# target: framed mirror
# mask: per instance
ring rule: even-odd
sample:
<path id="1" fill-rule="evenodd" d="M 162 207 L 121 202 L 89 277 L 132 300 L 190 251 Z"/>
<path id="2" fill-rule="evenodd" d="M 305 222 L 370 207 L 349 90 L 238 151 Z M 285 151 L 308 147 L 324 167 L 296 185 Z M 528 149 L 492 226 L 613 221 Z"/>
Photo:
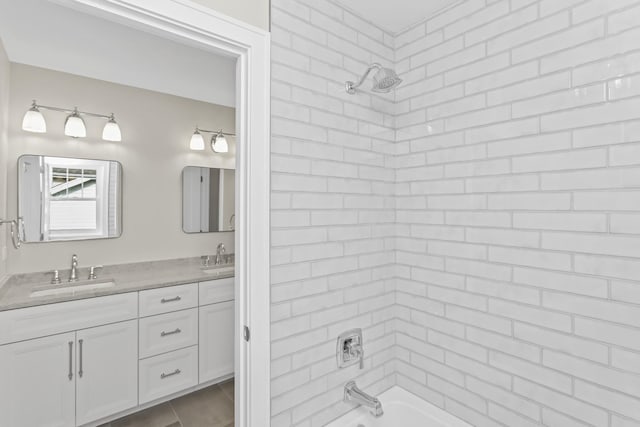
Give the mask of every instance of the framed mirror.
<path id="1" fill-rule="evenodd" d="M 182 176 L 183 182 L 183 222 L 182 226 L 185 233 L 199 233 L 229 231 L 233 231 L 235 227 L 235 170 L 190 166 L 183 168 Z"/>
<path id="2" fill-rule="evenodd" d="M 122 165 L 115 161 L 54 157 L 34 155 L 23 155 L 18 160 L 18 215 L 22 221 L 22 237 L 25 243 L 38 242 L 117 238 L 122 234 Z"/>

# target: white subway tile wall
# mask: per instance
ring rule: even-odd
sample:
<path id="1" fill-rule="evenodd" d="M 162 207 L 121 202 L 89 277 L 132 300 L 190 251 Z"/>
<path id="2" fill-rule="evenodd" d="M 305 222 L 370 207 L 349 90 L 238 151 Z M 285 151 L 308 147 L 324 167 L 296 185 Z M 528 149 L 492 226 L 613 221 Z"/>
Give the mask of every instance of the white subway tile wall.
<path id="1" fill-rule="evenodd" d="M 638 80 L 640 45 L 640 1 L 543 0 L 539 1 L 498 0 L 474 2 L 466 1 L 396 37 L 396 62 L 407 82 L 396 94 L 397 118 L 425 116 L 425 121 L 410 125 L 430 125 L 433 133 L 416 137 L 398 123 L 396 215 L 399 234 L 397 245 L 397 302 L 403 323 L 397 322 L 397 382 L 476 426 L 640 426 L 640 225 L 640 136 L 637 131 L 640 117 L 640 84 Z M 438 40 L 435 44 L 424 43 L 425 34 Z M 423 88 L 423 79 L 438 83 Z M 406 46 L 425 46 L 423 52 Z"/>
<path id="2" fill-rule="evenodd" d="M 640 426 L 640 0 L 465 0 L 394 37 L 327 0 L 272 0 L 273 79 L 272 88 L 272 426 L 320 427 L 351 408 L 341 402 L 343 383 L 352 378 L 372 394 L 397 384 L 477 426 L 620 427 Z M 364 91 L 352 97 L 344 92 L 343 80 L 357 78 L 371 61 L 394 64 L 404 81 L 394 94 L 379 96 Z M 335 368 L 335 339 L 341 331 L 354 327 L 364 327 L 366 353 L 365 370 Z"/>
<path id="3" fill-rule="evenodd" d="M 395 266 L 394 247 L 396 235 L 394 196 L 395 186 L 395 107 L 393 96 L 373 96 L 366 91 L 353 96 L 345 92 L 344 81 L 358 79 L 371 62 L 394 65 L 394 39 L 378 28 L 325 0 L 273 0 L 272 5 L 272 252 L 271 256 L 272 342 L 272 426 L 321 426 L 354 407 L 342 402 L 344 383 L 355 378 L 361 388 L 376 394 L 395 384 Z M 359 370 L 357 365 L 339 371 L 336 362 L 336 340 L 340 333 L 355 327 L 363 329 L 365 348 L 365 369 Z M 405 123 L 426 121 L 424 114 L 416 118 L 407 117 Z"/>

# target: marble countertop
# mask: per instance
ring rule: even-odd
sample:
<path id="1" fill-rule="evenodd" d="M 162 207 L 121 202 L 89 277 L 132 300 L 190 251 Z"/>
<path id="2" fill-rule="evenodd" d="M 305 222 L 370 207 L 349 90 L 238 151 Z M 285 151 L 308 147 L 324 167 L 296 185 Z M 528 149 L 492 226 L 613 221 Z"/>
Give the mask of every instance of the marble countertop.
<path id="1" fill-rule="evenodd" d="M 105 266 L 97 272 L 98 278 L 92 281 L 84 280 L 88 275 L 88 268 L 78 268 L 79 281 L 71 283 L 67 282 L 68 271 L 62 270 L 60 275 L 62 282 L 58 285 L 51 285 L 51 273 L 40 273 L 17 274 L 9 277 L 0 288 L 0 311 L 55 303 L 155 288 L 233 277 L 235 273 L 231 272 L 216 275 L 204 271 L 234 266 L 232 264 L 214 265 L 204 268 L 199 258 L 185 258 L 180 259 Z M 50 288 L 82 285 L 90 283 L 100 283 L 110 281 L 115 282 L 115 286 L 106 288 L 64 293 L 55 295 L 32 297 L 31 293 L 35 290 Z"/>

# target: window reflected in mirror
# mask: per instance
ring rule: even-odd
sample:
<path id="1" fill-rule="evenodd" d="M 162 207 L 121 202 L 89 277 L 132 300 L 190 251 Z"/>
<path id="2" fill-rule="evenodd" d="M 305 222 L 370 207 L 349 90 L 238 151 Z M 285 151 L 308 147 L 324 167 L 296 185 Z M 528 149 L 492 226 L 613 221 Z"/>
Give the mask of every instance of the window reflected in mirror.
<path id="1" fill-rule="evenodd" d="M 97 210 L 98 203 L 97 194 L 97 176 L 96 169 L 73 169 L 66 167 L 52 167 L 49 188 L 50 195 L 49 206 L 49 212 L 50 230 L 54 232 L 76 229 L 81 230 L 98 230 L 97 218 L 99 214 Z"/>
<path id="2" fill-rule="evenodd" d="M 111 238 L 121 236 L 121 178 L 122 168 L 119 162 L 112 161 L 24 155 L 18 160 L 19 174 L 19 215 L 23 221 L 23 237 L 26 242 L 33 242 Z"/>

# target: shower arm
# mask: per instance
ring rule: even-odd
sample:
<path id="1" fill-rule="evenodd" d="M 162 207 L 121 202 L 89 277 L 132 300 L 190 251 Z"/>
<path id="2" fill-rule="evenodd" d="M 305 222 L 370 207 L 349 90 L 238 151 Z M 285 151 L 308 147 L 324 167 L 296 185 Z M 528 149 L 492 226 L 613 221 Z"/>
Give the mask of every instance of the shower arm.
<path id="1" fill-rule="evenodd" d="M 346 82 L 346 88 L 347 92 L 351 94 L 355 93 L 355 90 L 362 85 L 368 76 L 374 69 L 378 70 L 382 69 L 382 66 L 378 63 L 375 63 L 371 64 L 363 75 L 358 82 L 359 83 L 355 83 L 351 81 Z"/>

